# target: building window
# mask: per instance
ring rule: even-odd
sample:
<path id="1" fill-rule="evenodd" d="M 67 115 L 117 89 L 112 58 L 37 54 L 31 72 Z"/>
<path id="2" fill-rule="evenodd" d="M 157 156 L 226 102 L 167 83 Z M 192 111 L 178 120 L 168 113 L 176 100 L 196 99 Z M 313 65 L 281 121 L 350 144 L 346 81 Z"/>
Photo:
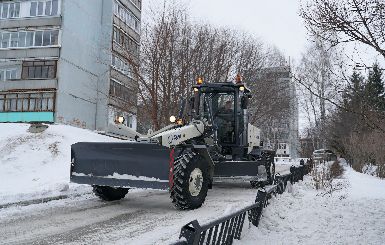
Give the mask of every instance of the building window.
<path id="1" fill-rule="evenodd" d="M 52 79 L 56 78 L 56 73 L 57 61 L 25 61 L 23 62 L 22 73 L 22 79 Z"/>
<path id="2" fill-rule="evenodd" d="M 139 53 L 139 44 L 126 34 L 118 28 L 116 27 L 114 27 L 113 40 L 118 44 L 125 50 L 131 52 L 136 55 Z"/>
<path id="3" fill-rule="evenodd" d="M 55 93 L 48 91 L 44 91 L 42 92 L 30 92 L 8 93 L 0 93 L 0 112 L 54 112 L 54 105 Z"/>
<path id="4" fill-rule="evenodd" d="M 142 1 L 140 0 L 129 0 L 139 9 L 141 9 L 142 5 Z"/>
<path id="5" fill-rule="evenodd" d="M 59 30 L 37 30 L 35 31 L 30 31 L 8 32 L 0 32 L 0 48 L 16 48 L 33 47 L 50 46 L 54 46 L 58 45 Z"/>
<path id="6" fill-rule="evenodd" d="M 127 87 L 121 83 L 117 81 L 113 80 L 111 80 L 110 85 L 110 90 L 109 94 L 122 100 L 129 103 L 136 104 L 136 99 L 135 92 L 131 89 Z"/>
<path id="7" fill-rule="evenodd" d="M 119 71 L 127 76 L 131 78 L 133 78 L 132 66 L 126 62 L 122 59 L 114 55 L 112 55 L 112 59 L 111 64 L 113 68 Z"/>
<path id="8" fill-rule="evenodd" d="M 140 22 L 138 18 L 128 9 L 121 4 L 120 2 L 115 0 L 114 3 L 114 14 L 127 25 L 137 33 L 140 33 Z"/>
<path id="9" fill-rule="evenodd" d="M 0 19 L 19 18 L 20 16 L 20 2 L 7 2 L 3 3 L 0 3 Z"/>
<path id="10" fill-rule="evenodd" d="M 31 4 L 30 11 L 30 15 L 31 17 L 40 16 L 54 16 L 58 14 L 58 6 L 59 8 L 58 0 L 51 0 L 47 1 L 32 1 Z"/>
<path id="11" fill-rule="evenodd" d="M 17 69 L 15 68 L 10 68 L 8 69 L 0 69 L 0 81 L 3 81 L 14 80 L 18 78 L 17 73 Z"/>
<path id="12" fill-rule="evenodd" d="M 39 1 L 18 1 L 0 2 L 0 19 L 24 18 L 29 17 L 54 16 L 57 16 L 60 11 L 60 0 L 41 0 Z"/>
<path id="13" fill-rule="evenodd" d="M 19 43 L 19 37 L 18 37 L 19 35 L 18 34 L 20 33 L 14 32 L 12 34 L 11 32 L 10 39 L 10 47 L 18 47 Z"/>
<path id="14" fill-rule="evenodd" d="M 0 33 L 0 38 L 1 48 L 8 48 L 9 46 L 10 37 L 10 33 Z"/>

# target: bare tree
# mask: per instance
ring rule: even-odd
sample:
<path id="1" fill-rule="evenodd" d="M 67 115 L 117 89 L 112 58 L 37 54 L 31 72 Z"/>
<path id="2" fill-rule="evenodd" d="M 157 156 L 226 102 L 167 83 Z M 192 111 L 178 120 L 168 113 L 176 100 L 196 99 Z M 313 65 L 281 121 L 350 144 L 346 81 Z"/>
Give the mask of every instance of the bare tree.
<path id="1" fill-rule="evenodd" d="M 262 122 L 266 121 L 285 112 L 286 101 L 287 96 L 282 91 L 281 85 L 274 82 L 270 79 L 261 79 L 261 72 L 263 67 L 282 64 L 284 59 L 282 54 L 275 48 L 269 47 L 257 39 L 245 33 L 240 33 L 230 29 L 214 27 L 206 24 L 192 24 L 189 20 L 187 11 L 172 3 L 171 5 L 165 5 L 163 11 L 153 15 L 153 19 L 142 29 L 141 56 L 141 68 L 137 71 L 140 83 L 139 104 L 140 111 L 138 119 L 156 130 L 168 124 L 169 116 L 177 114 L 179 102 L 183 98 L 188 98 L 192 92 L 191 85 L 201 76 L 205 82 L 228 82 L 233 80 L 237 74 L 241 74 L 246 82 L 254 89 L 255 95 L 252 102 L 255 121 Z"/>
<path id="2" fill-rule="evenodd" d="M 322 132 L 325 128 L 327 113 L 328 108 L 332 110 L 332 105 L 325 99 L 336 100 L 337 93 L 336 88 L 341 81 L 336 75 L 336 70 L 340 68 L 334 64 L 340 59 L 337 55 L 338 51 L 334 48 L 329 47 L 317 37 L 314 42 L 309 45 L 306 51 L 303 55 L 300 63 L 296 71 L 296 77 L 300 80 L 301 102 L 305 110 L 310 127 L 313 127 L 312 133 L 316 133 L 316 135 L 312 135 L 313 141 L 314 143 L 317 137 L 321 140 L 322 147 L 325 147 L 325 141 L 324 134 L 315 132 Z"/>
<path id="3" fill-rule="evenodd" d="M 301 8 L 300 14 L 305 21 L 306 26 L 310 33 L 314 35 L 320 36 L 323 40 L 328 41 L 335 45 L 342 43 L 353 42 L 358 42 L 371 47 L 385 58 L 385 0 L 380 0 L 314 0 L 306 2 Z"/>

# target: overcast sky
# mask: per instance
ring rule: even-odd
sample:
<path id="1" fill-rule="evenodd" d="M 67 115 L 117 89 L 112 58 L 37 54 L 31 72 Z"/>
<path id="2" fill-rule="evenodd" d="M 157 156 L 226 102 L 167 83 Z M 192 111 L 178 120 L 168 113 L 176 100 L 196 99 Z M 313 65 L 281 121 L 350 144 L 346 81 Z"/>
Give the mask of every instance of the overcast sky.
<path id="1" fill-rule="evenodd" d="M 191 0 L 189 3 L 193 18 L 221 26 L 226 26 L 249 32 L 254 35 L 261 38 L 267 43 L 275 45 L 288 56 L 298 60 L 302 51 L 303 51 L 306 43 L 306 32 L 301 19 L 298 15 L 299 7 L 299 0 L 240 0 L 236 1 L 232 0 Z"/>
<path id="2" fill-rule="evenodd" d="M 305 49 L 307 35 L 301 19 L 298 15 L 299 7 L 299 0 L 203 0 L 180 0 L 179 2 L 185 2 L 187 6 L 190 10 L 192 19 L 196 21 L 213 24 L 219 26 L 230 27 L 239 30 L 245 31 L 255 36 L 260 38 L 267 43 L 277 46 L 286 56 L 296 60 L 300 60 L 300 54 Z M 151 5 L 164 2 L 160 0 L 143 0 L 144 9 Z"/>
<path id="3" fill-rule="evenodd" d="M 274 45 L 283 52 L 287 59 L 290 57 L 293 64 L 298 64 L 302 55 L 306 48 L 308 36 L 302 20 L 298 14 L 300 7 L 300 0 L 198 0 L 174 0 L 175 2 L 185 4 L 190 11 L 191 17 L 193 21 L 213 24 L 216 26 L 228 27 L 239 30 L 244 31 L 262 39 L 267 44 Z M 355 60 L 351 61 L 352 65 L 358 62 L 370 65 L 376 60 L 382 62 L 378 58 L 378 56 L 371 48 L 359 47 L 359 54 L 354 54 L 354 49 L 350 48 L 347 53 Z M 147 10 L 150 5 L 154 9 L 162 7 L 163 0 L 143 0 L 143 8 Z M 146 18 L 146 10 L 141 17 Z M 382 63 L 385 68 L 385 62 Z"/>

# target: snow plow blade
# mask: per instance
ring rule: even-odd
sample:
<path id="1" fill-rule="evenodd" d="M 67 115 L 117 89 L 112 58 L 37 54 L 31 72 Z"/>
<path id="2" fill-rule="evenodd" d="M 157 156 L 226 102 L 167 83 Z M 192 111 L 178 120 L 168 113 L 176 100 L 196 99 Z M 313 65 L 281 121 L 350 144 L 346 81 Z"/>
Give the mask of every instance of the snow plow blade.
<path id="1" fill-rule="evenodd" d="M 81 142 L 71 145 L 71 172 L 70 179 L 73 183 L 127 188 L 169 189 L 169 171 L 170 149 L 156 144 L 144 143 L 101 143 Z"/>

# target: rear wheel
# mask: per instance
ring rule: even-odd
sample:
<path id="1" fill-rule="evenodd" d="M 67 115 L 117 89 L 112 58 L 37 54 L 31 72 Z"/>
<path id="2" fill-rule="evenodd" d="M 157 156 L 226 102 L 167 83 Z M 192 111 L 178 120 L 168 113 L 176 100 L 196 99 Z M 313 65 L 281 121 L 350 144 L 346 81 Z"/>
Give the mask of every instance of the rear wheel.
<path id="1" fill-rule="evenodd" d="M 180 209 L 195 209 L 200 207 L 204 202 L 207 195 L 209 185 L 209 181 L 208 170 L 207 164 L 203 157 L 193 152 L 186 152 L 175 159 L 174 164 L 174 184 L 171 190 L 171 197 L 176 207 Z"/>
<path id="2" fill-rule="evenodd" d="M 101 199 L 106 201 L 110 201 L 119 200 L 125 197 L 125 196 L 128 192 L 128 189 L 124 188 L 117 188 L 106 186 L 93 186 L 93 191 L 96 196 L 97 196 Z"/>
<path id="3" fill-rule="evenodd" d="M 271 158 L 271 156 L 263 152 L 260 160 L 264 165 L 266 173 L 266 179 L 260 180 L 261 181 L 254 180 L 250 181 L 252 188 L 262 188 L 266 185 L 271 185 L 274 183 L 275 173 L 275 165 L 274 158 Z"/>
<path id="4" fill-rule="evenodd" d="M 268 179 L 268 182 L 270 185 L 274 183 L 275 173 L 275 163 L 274 161 L 270 161 L 270 162 L 266 167 Z"/>
<path id="5" fill-rule="evenodd" d="M 265 183 L 262 181 L 250 181 L 251 187 L 253 188 L 257 188 L 255 189 L 260 188 L 261 188 L 265 186 Z"/>

